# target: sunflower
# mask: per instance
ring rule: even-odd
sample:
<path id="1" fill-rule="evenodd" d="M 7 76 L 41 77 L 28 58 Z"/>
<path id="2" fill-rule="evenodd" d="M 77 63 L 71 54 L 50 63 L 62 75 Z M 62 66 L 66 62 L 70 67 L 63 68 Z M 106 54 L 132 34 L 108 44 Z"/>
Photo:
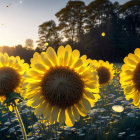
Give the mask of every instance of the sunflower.
<path id="1" fill-rule="evenodd" d="M 66 45 L 66 47 L 60 46 L 57 51 L 57 55 L 52 47 L 48 47 L 46 51 L 40 54 L 36 52 L 31 60 L 31 67 L 27 74 L 26 84 L 27 82 L 27 88 L 24 97 L 28 99 L 27 105 L 29 105 L 35 109 L 35 114 L 38 116 L 43 114 L 43 116 L 46 120 L 52 124 L 58 122 L 61 124 L 65 123 L 68 126 L 73 126 L 75 122 L 79 120 L 80 116 L 86 116 L 89 112 L 90 108 L 94 106 L 95 102 L 100 98 L 99 91 L 98 77 L 96 71 L 91 68 L 89 64 L 89 60 L 86 55 L 80 57 L 80 53 L 77 49 L 72 51 L 71 45 Z"/>
<path id="2" fill-rule="evenodd" d="M 25 71 L 29 68 L 28 64 L 24 63 L 24 60 L 19 57 L 20 56 L 15 57 L 13 56 L 9 57 L 7 53 L 0 53 L 0 102 L 3 103 L 6 99 L 7 96 L 12 92 L 20 93 L 22 94 L 23 92 L 22 87 L 21 89 L 24 79 L 23 75 Z"/>
<path id="3" fill-rule="evenodd" d="M 108 82 L 112 80 L 114 76 L 115 70 L 113 70 L 113 64 L 109 64 L 109 62 L 108 61 L 104 62 L 103 60 L 96 61 L 98 60 L 91 60 L 91 64 L 96 68 L 99 78 L 99 82 L 100 86 L 106 85 Z"/>
<path id="4" fill-rule="evenodd" d="M 124 63 L 126 64 L 123 64 L 121 70 L 122 68 L 122 72 L 120 74 L 120 81 L 121 85 L 124 90 L 124 94 L 127 100 L 132 99 L 133 99 L 133 101 L 134 105 L 139 107 L 140 109 L 140 50 L 138 47 L 136 50 L 135 48 L 134 54 L 130 53 L 129 53 L 127 57 L 124 58 Z"/>

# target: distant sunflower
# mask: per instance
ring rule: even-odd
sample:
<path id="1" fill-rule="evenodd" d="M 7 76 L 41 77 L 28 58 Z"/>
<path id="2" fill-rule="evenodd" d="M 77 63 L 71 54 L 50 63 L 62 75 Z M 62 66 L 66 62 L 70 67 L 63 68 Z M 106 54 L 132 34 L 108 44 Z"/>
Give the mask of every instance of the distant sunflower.
<path id="1" fill-rule="evenodd" d="M 67 45 L 66 47 L 60 46 L 57 51 L 57 55 L 52 47 L 48 47 L 47 51 L 40 54 L 36 52 L 31 60 L 31 68 L 27 74 L 26 83 L 27 81 L 27 87 L 26 91 L 24 95 L 28 100 L 27 104 L 35 108 L 35 113 L 37 116 L 43 114 L 44 118 L 48 120 L 52 124 L 58 121 L 61 125 L 64 121 L 67 126 L 73 126 L 75 122 L 80 119 L 80 115 L 85 116 L 89 113 L 90 108 L 93 107 L 95 102 L 100 98 L 99 94 L 99 90 L 98 77 L 96 71 L 92 69 L 89 65 L 89 61 L 84 54 L 81 58 L 78 50 L 72 50 L 71 46 Z"/>
<path id="2" fill-rule="evenodd" d="M 92 60 L 92 62 L 91 62 L 94 67 L 96 67 L 97 72 L 99 77 L 99 82 L 100 86 L 107 84 L 107 83 L 113 79 L 114 74 L 115 70 L 113 70 L 113 64 L 109 64 L 109 62 L 108 61 L 104 62 L 103 60 L 96 61 L 98 60 Z"/>
<path id="3" fill-rule="evenodd" d="M 122 86 L 123 89 L 124 87 L 124 93 L 127 100 L 132 99 L 133 99 L 133 101 L 134 105 L 139 107 L 140 109 L 140 50 L 138 47 L 136 50 L 135 48 L 134 54 L 130 53 L 129 55 L 128 53 L 128 56 L 124 58 L 124 63 L 126 63 L 122 65 L 122 72 L 120 74 L 120 82 Z"/>
<path id="4" fill-rule="evenodd" d="M 17 56 L 18 57 L 11 56 L 10 58 L 7 53 L 0 53 L 0 102 L 2 103 L 6 100 L 6 96 L 7 97 L 9 93 L 14 92 L 21 93 L 22 95 L 22 87 L 21 89 L 23 82 L 24 78 L 23 75 L 24 73 L 27 69 L 29 67 L 28 64 L 24 63 L 24 60 Z"/>

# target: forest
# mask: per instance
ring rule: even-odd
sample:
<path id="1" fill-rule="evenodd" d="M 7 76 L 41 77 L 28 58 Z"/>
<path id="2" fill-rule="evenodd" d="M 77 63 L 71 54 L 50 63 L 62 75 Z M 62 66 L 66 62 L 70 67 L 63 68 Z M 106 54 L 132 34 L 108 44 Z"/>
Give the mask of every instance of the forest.
<path id="1" fill-rule="evenodd" d="M 65 7 L 58 11 L 55 15 L 58 21 L 57 25 L 54 20 L 45 21 L 40 25 L 38 27 L 38 35 L 37 46 L 34 50 L 33 39 L 27 39 L 25 45 L 26 46 L 18 45 L 13 47 L 5 46 L 0 47 L 0 52 L 7 52 L 11 57 L 11 55 L 15 56 L 19 56 L 24 59 L 26 62 L 30 63 L 30 58 L 32 58 L 34 52 L 41 52 L 46 50 L 49 45 L 56 50 L 60 45 L 64 45 L 68 44 L 72 46 L 72 48 L 80 50 L 81 54 L 85 54 L 89 57 L 97 60 L 101 59 L 105 61 L 115 62 L 122 63 L 125 56 L 129 53 L 134 52 L 135 48 L 139 48 L 140 40 L 140 0 L 131 0 L 121 5 L 117 2 L 112 3 L 111 1 L 107 0 L 95 0 L 87 5 L 85 5 L 84 1 L 80 1 L 68 1 Z M 48 43 L 48 46 L 46 45 L 44 44 Z"/>

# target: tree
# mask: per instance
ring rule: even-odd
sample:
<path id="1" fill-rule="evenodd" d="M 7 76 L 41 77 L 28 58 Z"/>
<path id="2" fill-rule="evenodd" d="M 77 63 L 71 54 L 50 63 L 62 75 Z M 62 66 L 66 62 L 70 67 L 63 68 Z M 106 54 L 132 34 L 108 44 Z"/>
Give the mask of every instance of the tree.
<path id="1" fill-rule="evenodd" d="M 124 57 L 129 53 L 134 51 L 135 48 L 139 47 L 140 41 L 140 0 L 132 0 L 121 5 L 117 2 L 112 3 L 111 1 L 107 0 L 94 0 L 86 6 L 84 2 L 80 1 L 69 1 L 66 6 L 56 13 L 56 18 L 57 16 L 59 23 L 57 27 L 55 22 L 51 20 L 46 22 L 39 26 L 39 37 L 40 37 L 38 42 L 40 46 L 43 46 L 46 42 L 50 45 L 55 46 L 54 44 L 59 44 L 60 40 L 66 41 L 60 43 L 63 45 L 70 44 L 73 49 L 79 49 L 81 54 L 87 54 L 88 57 L 95 59 L 100 59 L 107 60 L 113 62 L 122 62 Z M 39 47 L 35 51 L 40 52 L 43 51 Z M 105 35 L 104 37 L 100 34 L 105 31 Z"/>
<path id="2" fill-rule="evenodd" d="M 124 19 L 124 30 L 125 30 L 131 33 L 132 34 L 137 34 L 135 33 L 140 32 L 140 1 L 138 0 L 131 0 L 129 1 L 122 5 L 122 6 L 119 12 L 122 19 Z"/>
<path id="3" fill-rule="evenodd" d="M 69 1 L 66 6 L 66 7 L 62 9 L 58 12 L 55 14 L 59 21 L 59 27 L 58 25 L 59 30 L 63 33 L 63 39 L 65 39 L 75 41 L 79 41 L 79 36 L 84 33 L 83 27 L 84 23 L 85 11 L 85 3 L 81 1 Z"/>
<path id="4" fill-rule="evenodd" d="M 39 40 L 37 41 L 38 45 L 38 47 L 40 47 L 44 49 L 46 49 L 47 46 L 44 45 L 46 42 L 50 45 L 54 47 L 58 46 L 56 47 L 58 47 L 61 41 L 61 39 L 59 37 L 58 30 L 54 21 L 52 20 L 48 21 L 47 21 L 40 25 L 39 28 L 38 35 L 39 33 Z"/>
<path id="5" fill-rule="evenodd" d="M 108 0 L 96 0 L 92 2 L 86 7 L 86 15 L 87 19 L 86 20 L 86 24 L 85 28 L 87 31 L 91 31 L 89 30 L 98 26 L 100 26 L 100 24 L 105 23 L 107 19 L 111 17 L 111 14 L 113 10 L 113 4 Z"/>
<path id="6" fill-rule="evenodd" d="M 26 39 L 25 44 L 25 48 L 29 49 L 33 49 L 34 48 L 33 41 L 32 39 Z"/>

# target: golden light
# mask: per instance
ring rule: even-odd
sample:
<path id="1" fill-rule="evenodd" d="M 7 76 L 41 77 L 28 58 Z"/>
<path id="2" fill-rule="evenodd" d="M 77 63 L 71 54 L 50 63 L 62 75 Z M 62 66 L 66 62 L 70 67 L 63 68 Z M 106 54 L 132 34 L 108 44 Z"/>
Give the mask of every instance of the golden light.
<path id="1" fill-rule="evenodd" d="M 48 46 L 48 43 L 46 41 L 45 46 Z"/>
<path id="2" fill-rule="evenodd" d="M 106 35 L 105 32 L 102 32 L 101 35 L 103 37 Z"/>
<path id="3" fill-rule="evenodd" d="M 120 105 L 115 105 L 111 108 L 116 112 L 123 112 L 124 111 L 124 107 Z"/>

